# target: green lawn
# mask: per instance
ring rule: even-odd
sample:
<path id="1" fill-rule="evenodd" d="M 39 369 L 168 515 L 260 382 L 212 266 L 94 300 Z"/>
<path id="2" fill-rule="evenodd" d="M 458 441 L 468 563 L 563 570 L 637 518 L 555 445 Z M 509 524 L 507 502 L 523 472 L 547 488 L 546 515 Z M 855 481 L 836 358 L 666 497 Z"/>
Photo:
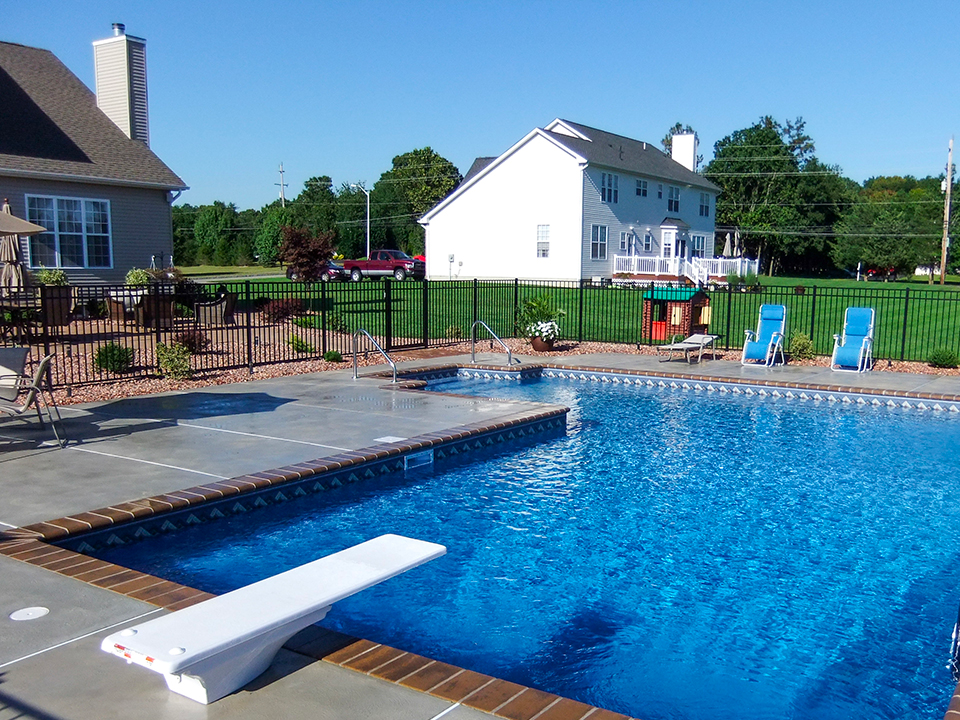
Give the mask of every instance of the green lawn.
<path id="1" fill-rule="evenodd" d="M 202 265 L 200 266 L 188 266 L 179 268 L 184 275 L 192 279 L 201 281 L 206 277 L 235 277 L 239 278 L 250 277 L 282 277 L 285 273 L 284 269 L 279 266 L 271 267 L 265 267 L 257 265 L 251 266 L 224 266 Z"/>
<path id="2" fill-rule="evenodd" d="M 564 340 L 627 343 L 640 343 L 644 288 L 578 286 L 571 283 L 520 284 L 513 281 L 438 281 L 425 284 L 411 281 L 390 283 L 390 317 L 386 315 L 386 282 L 343 283 L 306 285 L 281 280 L 250 280 L 251 299 L 256 307 L 277 298 L 299 298 L 308 312 L 336 314 L 310 322 L 314 327 L 345 328 L 351 332 L 362 327 L 378 338 L 387 336 L 388 323 L 393 345 L 422 344 L 423 338 L 434 341 L 469 337 L 474 320 L 483 320 L 499 337 L 514 337 L 516 312 L 526 299 L 544 294 L 567 313 L 561 321 L 561 336 Z M 874 307 L 876 314 L 874 356 L 879 359 L 925 360 L 933 350 L 944 348 L 960 354 L 960 278 L 945 287 L 918 282 L 865 282 L 795 278 L 762 278 L 761 292 L 728 292 L 725 287 L 707 291 L 713 308 L 710 331 L 721 336 L 720 347 L 741 348 L 745 329 L 755 329 L 760 304 L 784 304 L 787 308 L 787 337 L 798 331 L 811 337 L 817 354 L 831 354 L 834 334 L 841 332 L 845 308 L 852 306 Z M 244 297 L 246 284 L 239 279 L 233 287 Z M 482 328 L 478 328 L 478 338 L 487 337 Z"/>

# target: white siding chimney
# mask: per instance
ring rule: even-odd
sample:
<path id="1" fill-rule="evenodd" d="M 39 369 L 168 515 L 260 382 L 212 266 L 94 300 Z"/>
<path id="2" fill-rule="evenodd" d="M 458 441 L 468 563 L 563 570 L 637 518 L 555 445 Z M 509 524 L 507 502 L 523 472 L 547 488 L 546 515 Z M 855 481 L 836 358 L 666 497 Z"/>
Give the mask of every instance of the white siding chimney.
<path id="1" fill-rule="evenodd" d="M 99 108 L 129 137 L 141 141 L 149 147 L 149 131 L 146 68 L 146 40 L 125 34 L 125 25 L 116 22 L 113 26 L 114 37 L 93 42 L 94 52 L 97 102 Z"/>
<path id="2" fill-rule="evenodd" d="M 696 172 L 696 168 L 698 145 L 698 139 L 696 133 L 682 133 L 673 135 L 672 140 L 671 156 L 673 160 L 679 163 L 691 171 Z"/>

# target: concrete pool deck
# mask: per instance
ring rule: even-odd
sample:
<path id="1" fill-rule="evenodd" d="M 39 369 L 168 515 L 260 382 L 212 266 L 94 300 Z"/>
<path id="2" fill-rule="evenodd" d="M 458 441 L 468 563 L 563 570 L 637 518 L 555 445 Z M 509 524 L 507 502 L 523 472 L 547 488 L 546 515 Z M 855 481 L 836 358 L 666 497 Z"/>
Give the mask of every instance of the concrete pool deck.
<path id="1" fill-rule="evenodd" d="M 348 370 L 286 377 L 62 408 L 69 446 L 62 450 L 46 443 L 51 435 L 33 425 L 15 422 L 0 424 L 0 530 L 22 527 L 254 473 L 382 445 L 399 439 L 436 434 L 473 423 L 492 424 L 541 407 L 535 404 L 383 389 L 385 378 L 372 376 L 377 369 L 369 369 L 355 382 Z M 128 667 L 98 650 L 99 641 L 113 629 L 163 611 L 153 603 L 64 575 L 55 561 L 43 566 L 21 561 L 37 552 L 0 554 L 0 624 L 0 718 L 202 717 L 437 718 L 460 720 L 492 716 L 550 720 L 561 717 L 609 720 L 625 716 L 555 699 L 533 690 L 508 693 L 471 704 L 413 689 L 417 684 L 390 682 L 314 658 L 324 655 L 314 645 L 329 641 L 304 635 L 283 651 L 269 671 L 246 688 L 208 707 L 169 692 L 159 677 L 140 668 Z M 660 363 L 652 356 L 601 354 L 552 358 L 520 356 L 520 367 L 543 364 L 718 381 L 741 382 L 930 399 L 960 399 L 960 378 L 878 372 L 858 375 L 808 367 L 757 368 L 721 360 L 689 365 L 681 361 Z M 8 618 L 15 610 L 36 606 L 50 608 L 49 616 L 19 623 Z M 469 361 L 467 356 L 402 363 L 401 371 Z M 483 681 L 468 671 L 455 676 L 478 686 L 464 697 L 481 698 Z M 503 361 L 503 354 L 479 354 L 478 362 L 494 367 Z M 390 650 L 368 644 L 364 652 L 368 659 Z M 344 666 L 364 669 L 362 661 L 341 656 Z"/>

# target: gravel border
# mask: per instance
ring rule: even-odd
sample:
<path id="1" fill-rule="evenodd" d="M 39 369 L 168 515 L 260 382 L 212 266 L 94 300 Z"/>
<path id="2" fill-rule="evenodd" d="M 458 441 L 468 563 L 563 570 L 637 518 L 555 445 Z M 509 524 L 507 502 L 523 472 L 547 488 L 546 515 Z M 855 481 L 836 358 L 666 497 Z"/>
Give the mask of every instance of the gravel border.
<path id="1" fill-rule="evenodd" d="M 346 355 L 343 363 L 335 363 L 318 359 L 286 362 L 255 366 L 253 375 L 245 368 L 222 370 L 209 370 L 198 372 L 192 380 L 172 380 L 158 377 L 121 379 L 114 381 L 57 389 L 54 394 L 57 404 L 64 405 L 113 400 L 140 395 L 174 391 L 186 391 L 208 386 L 247 382 L 255 380 L 352 368 L 352 358 Z M 657 350 L 652 346 L 637 346 L 632 344 L 559 342 L 551 352 L 535 352 L 526 339 L 505 339 L 505 343 L 515 353 L 547 359 L 586 354 L 609 353 L 655 356 Z M 465 341 L 428 349 L 391 353 L 391 358 L 398 362 L 470 354 L 470 342 Z M 944 369 L 934 368 L 924 363 L 877 360 L 873 371 L 921 374 L 936 376 L 959 376 L 960 368 Z M 808 360 L 790 360 L 791 365 L 818 367 L 830 367 L 830 357 L 819 356 Z M 373 353 L 358 358 L 358 366 L 363 367 L 382 365 L 382 359 Z M 738 361 L 741 357 L 739 349 L 717 353 L 721 359 Z M 496 352 L 503 349 L 495 343 L 492 348 L 486 340 L 476 343 L 481 352 Z"/>

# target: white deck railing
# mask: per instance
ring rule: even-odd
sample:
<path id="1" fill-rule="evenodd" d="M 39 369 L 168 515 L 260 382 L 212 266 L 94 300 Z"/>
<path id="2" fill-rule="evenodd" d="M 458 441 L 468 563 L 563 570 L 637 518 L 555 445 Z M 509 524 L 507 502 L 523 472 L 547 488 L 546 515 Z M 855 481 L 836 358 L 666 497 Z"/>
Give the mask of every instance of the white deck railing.
<path id="1" fill-rule="evenodd" d="M 759 260 L 752 260 L 745 258 L 693 258 L 689 260 L 681 257 L 667 258 L 636 256 L 619 256 L 614 256 L 614 274 L 623 273 L 659 276 L 687 277 L 697 283 L 705 283 L 711 278 L 723 278 L 733 272 L 741 276 L 750 273 L 759 274 Z"/>

